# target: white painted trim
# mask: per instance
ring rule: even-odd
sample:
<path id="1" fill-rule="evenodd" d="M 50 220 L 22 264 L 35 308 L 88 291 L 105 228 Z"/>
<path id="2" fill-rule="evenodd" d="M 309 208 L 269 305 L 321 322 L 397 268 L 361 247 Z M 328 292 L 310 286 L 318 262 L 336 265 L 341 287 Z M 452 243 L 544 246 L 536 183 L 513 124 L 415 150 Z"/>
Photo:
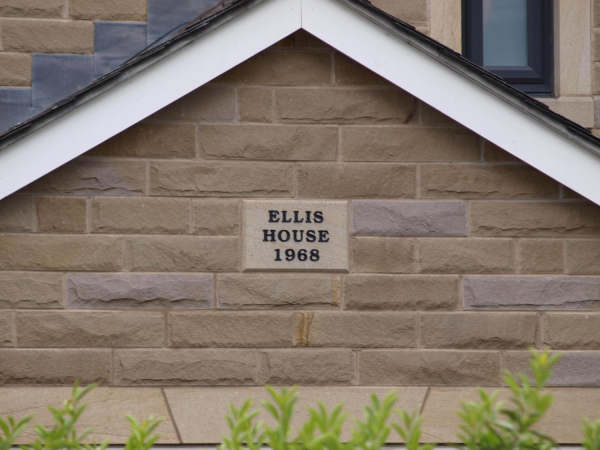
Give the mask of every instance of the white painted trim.
<path id="1" fill-rule="evenodd" d="M 217 77 L 230 69 L 301 28 L 301 0 L 266 0 L 261 3 L 151 66 L 67 114 L 0 151 L 0 200 L 61 166 Z"/>
<path id="2" fill-rule="evenodd" d="M 336 0 L 303 0 L 303 28 L 325 42 L 448 116 L 553 178 L 596 203 L 600 205 L 600 158 L 523 111 L 518 109 L 490 91 L 432 58 L 423 52 L 347 7 Z"/>
<path id="3" fill-rule="evenodd" d="M 0 199 L 12 193 L 57 168 L 213 79 L 250 57 L 297 30 L 303 28 L 330 45 L 499 146 L 594 202 L 600 204 L 600 158 L 527 113 L 510 104 L 503 98 L 406 42 L 337 0 L 267 0 L 260 4 L 83 105 L 0 151 Z"/>

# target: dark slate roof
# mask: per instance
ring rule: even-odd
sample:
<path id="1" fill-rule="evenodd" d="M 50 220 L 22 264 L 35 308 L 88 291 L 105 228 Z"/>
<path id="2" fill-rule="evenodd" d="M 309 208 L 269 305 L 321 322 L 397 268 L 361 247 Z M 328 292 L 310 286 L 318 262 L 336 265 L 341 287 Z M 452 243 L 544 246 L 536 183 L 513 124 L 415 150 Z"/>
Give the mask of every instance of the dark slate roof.
<path id="1" fill-rule="evenodd" d="M 413 26 L 377 8 L 367 0 L 337 0 L 359 11 L 392 33 L 401 37 L 414 46 L 429 54 L 433 58 L 452 68 L 472 80 L 492 89 L 510 103 L 540 120 L 560 133 L 596 154 L 600 155 L 600 140 L 582 126 L 550 110 L 548 106 L 506 83 L 499 77 L 466 59 L 460 54 L 420 32 Z M 145 49 L 131 59 L 74 94 L 64 98 L 36 116 L 13 127 L 0 135 L 0 149 L 5 147 L 36 129 L 68 112 L 87 101 L 189 43 L 199 38 L 206 33 L 263 0 L 219 0 L 217 4 L 190 22 L 177 28 L 149 47 Z"/>

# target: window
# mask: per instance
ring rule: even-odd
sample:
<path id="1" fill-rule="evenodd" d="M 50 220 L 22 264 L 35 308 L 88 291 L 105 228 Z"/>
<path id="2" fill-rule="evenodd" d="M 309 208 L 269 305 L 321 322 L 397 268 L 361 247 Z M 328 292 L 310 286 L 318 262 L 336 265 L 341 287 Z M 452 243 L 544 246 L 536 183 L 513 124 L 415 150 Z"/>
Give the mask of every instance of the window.
<path id="1" fill-rule="evenodd" d="M 552 0 L 463 0 L 463 54 L 468 59 L 501 77 L 507 82 L 528 94 L 552 94 L 553 38 Z"/>

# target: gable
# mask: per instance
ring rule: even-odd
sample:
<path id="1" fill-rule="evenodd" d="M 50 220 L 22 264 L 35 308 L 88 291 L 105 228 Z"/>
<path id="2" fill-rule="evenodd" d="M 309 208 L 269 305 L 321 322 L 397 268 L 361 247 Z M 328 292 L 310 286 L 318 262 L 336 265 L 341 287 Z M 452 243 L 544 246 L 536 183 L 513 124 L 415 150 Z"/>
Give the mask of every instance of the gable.
<path id="1" fill-rule="evenodd" d="M 0 196 L 10 192 L 60 165 L 207 82 L 242 60 L 298 29 L 303 28 L 370 69 L 429 104 L 565 185 L 597 202 L 595 181 L 600 160 L 595 154 L 597 143 L 594 139 L 547 111 L 515 91 L 497 92 L 495 84 L 490 85 L 480 69 L 472 71 L 449 64 L 451 54 L 441 53 L 442 48 L 405 27 L 390 32 L 395 20 L 380 15 L 358 0 L 288 0 L 276 2 L 249 2 L 249 9 L 220 17 L 206 34 L 142 71 L 136 70 L 120 77 L 123 82 L 97 96 L 93 95 L 73 113 L 59 118 L 6 148 L 0 156 L 12 169 L 0 181 Z M 41 141 L 60 150 L 50 156 L 42 153 Z M 244 29 L 261 29 L 261 33 L 244 34 Z M 159 83 L 166 88 L 159 91 L 151 88 Z M 91 120 L 102 115 L 103 121 Z M 33 166 L 23 161 L 37 161 Z M 93 121 L 94 131 L 87 129 Z M 109 114 L 114 108 L 119 114 Z M 105 110 L 94 105 L 104 105 Z"/>

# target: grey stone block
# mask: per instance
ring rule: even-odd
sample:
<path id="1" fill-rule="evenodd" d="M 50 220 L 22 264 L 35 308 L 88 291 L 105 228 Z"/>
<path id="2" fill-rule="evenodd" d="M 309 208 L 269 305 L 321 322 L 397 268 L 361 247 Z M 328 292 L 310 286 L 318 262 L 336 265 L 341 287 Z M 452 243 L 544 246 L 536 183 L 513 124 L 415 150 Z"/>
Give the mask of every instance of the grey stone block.
<path id="1" fill-rule="evenodd" d="M 40 110 L 32 107 L 32 93 L 31 89 L 21 89 L 8 88 L 4 89 L 0 89 L 0 133 L 25 120 L 37 114 Z"/>
<path id="2" fill-rule="evenodd" d="M 600 305 L 600 277 L 536 277 L 514 276 L 466 276 L 463 282 L 465 309 L 478 309 L 499 310 L 508 309 L 531 310 L 584 310 L 597 309 Z"/>
<path id="3" fill-rule="evenodd" d="M 600 386 L 600 352 L 561 352 L 562 357 L 554 368 L 554 374 L 549 383 L 549 386 Z M 523 373 L 527 375 L 532 379 L 532 374 L 528 362 L 531 358 L 531 353 L 523 351 L 521 352 L 507 352 L 505 355 L 505 368 L 514 373 Z"/>
<path id="4" fill-rule="evenodd" d="M 69 55 L 37 54 L 33 56 L 33 107 L 38 108 L 45 108 L 65 98 L 90 84 L 93 80 L 93 55 Z"/>
<path id="5" fill-rule="evenodd" d="M 68 274 L 67 279 L 67 307 L 72 308 L 137 308 L 198 309 L 213 308 L 213 276 L 208 274 L 131 274 L 109 273 L 97 273 L 95 274 Z"/>
<path id="6" fill-rule="evenodd" d="M 100 22 L 95 22 L 94 55 L 94 74 L 96 78 L 115 69 L 123 63 L 141 51 L 146 47 L 146 24 L 142 23 Z"/>
<path id="7" fill-rule="evenodd" d="M 466 236 L 467 230 L 467 210 L 466 203 L 459 201 L 439 201 L 353 201 L 353 235 L 411 236 Z"/>
<path id="8" fill-rule="evenodd" d="M 147 41 L 149 45 L 160 39 L 164 36 L 182 25 L 187 23 L 193 20 L 201 14 L 219 3 L 219 0 L 148 0 L 147 20 L 148 26 L 148 30 Z"/>

